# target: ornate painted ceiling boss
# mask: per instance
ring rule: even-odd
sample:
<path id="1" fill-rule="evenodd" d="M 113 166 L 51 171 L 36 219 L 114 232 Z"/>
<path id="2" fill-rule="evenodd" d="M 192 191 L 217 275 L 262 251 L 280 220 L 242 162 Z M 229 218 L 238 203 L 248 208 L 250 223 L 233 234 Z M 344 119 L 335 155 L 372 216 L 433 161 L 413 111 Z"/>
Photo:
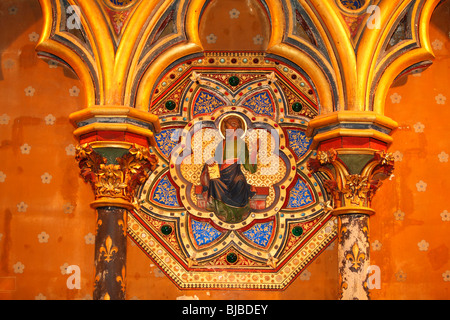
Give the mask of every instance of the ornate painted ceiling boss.
<path id="1" fill-rule="evenodd" d="M 336 238 L 335 217 L 323 211 L 324 191 L 319 177 L 315 178 L 307 171 L 306 160 L 314 154 L 310 149 L 311 140 L 305 134 L 308 121 L 318 114 L 316 93 L 307 76 L 294 66 L 259 52 L 206 52 L 204 57 L 184 60 L 167 71 L 157 83 L 151 106 L 151 112 L 160 116 L 161 132 L 155 135 L 157 145 L 151 149 L 159 159 L 158 167 L 139 191 L 140 210 L 133 211 L 133 220 L 129 229 L 130 236 L 160 267 L 179 288 L 205 288 L 283 290 Z M 236 138 L 242 148 L 241 169 L 221 161 L 227 152 L 220 153 L 224 145 L 226 150 L 233 144 L 225 130 L 226 125 L 236 126 L 240 132 Z M 240 205 L 248 190 L 251 195 L 246 206 Z M 208 195 L 210 189 L 216 190 Z"/>

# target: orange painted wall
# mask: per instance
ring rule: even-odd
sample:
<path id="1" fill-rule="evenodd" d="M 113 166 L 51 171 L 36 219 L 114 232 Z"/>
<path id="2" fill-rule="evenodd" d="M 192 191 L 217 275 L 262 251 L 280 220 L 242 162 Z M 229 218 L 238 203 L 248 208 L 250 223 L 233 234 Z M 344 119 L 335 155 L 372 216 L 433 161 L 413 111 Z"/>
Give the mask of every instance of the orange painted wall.
<path id="1" fill-rule="evenodd" d="M 74 154 L 73 128 L 68 119 L 69 114 L 84 107 L 83 88 L 79 80 L 67 67 L 47 62 L 37 57 L 34 48 L 42 27 L 42 14 L 37 0 L 1 0 L 0 5 L 0 209 L 0 299 L 92 299 L 94 268 L 93 261 L 94 253 L 95 213 L 89 206 L 93 196 L 89 186 L 81 180 Z M 373 299 L 449 299 L 450 273 L 448 238 L 450 223 L 450 205 L 447 199 L 450 148 L 446 120 L 450 114 L 449 63 L 450 39 L 450 7 L 448 1 L 434 13 L 431 26 L 431 36 L 437 58 L 435 64 L 421 74 L 403 78 L 389 91 L 385 113 L 399 122 L 401 127 L 396 132 L 391 150 L 396 152 L 396 169 L 392 180 L 386 181 L 375 197 L 374 208 L 378 213 L 371 219 L 372 262 L 381 268 L 381 288 L 372 290 Z M 201 290 L 179 290 L 140 249 L 128 241 L 128 299 L 168 299 L 187 298 L 210 299 L 336 299 L 338 295 L 337 280 L 337 246 L 333 244 L 308 266 L 292 285 L 282 292 Z M 242 16 L 252 23 L 248 30 L 251 39 L 260 33 L 261 38 L 248 41 L 249 49 L 264 45 L 267 31 L 261 24 L 262 18 L 245 12 L 245 8 L 237 8 Z M 209 44 L 208 49 L 223 46 L 221 39 L 231 31 L 218 25 L 201 25 L 201 36 L 205 37 L 214 32 L 217 39 Z M 81 272 L 81 289 L 69 289 L 66 284 L 69 275 L 65 271 L 68 265 L 79 265 Z M 243 1 L 229 1 L 230 9 L 224 8 L 219 11 L 228 13 L 232 6 L 242 5 Z M 420 189 L 415 184 L 421 181 L 426 182 L 426 190 Z"/>
<path id="2" fill-rule="evenodd" d="M 423 72 L 401 78 L 391 88 L 387 96 L 385 114 L 399 123 L 399 127 L 393 135 L 394 141 L 390 149 L 396 158 L 394 176 L 381 187 L 375 197 L 373 207 L 377 213 L 371 220 L 371 263 L 381 267 L 381 290 L 372 290 L 372 298 L 377 299 L 450 299 L 450 201 L 450 164 L 449 160 L 450 148 L 450 2 L 446 1 L 433 13 L 430 29 L 430 38 L 436 58 L 434 64 Z"/>

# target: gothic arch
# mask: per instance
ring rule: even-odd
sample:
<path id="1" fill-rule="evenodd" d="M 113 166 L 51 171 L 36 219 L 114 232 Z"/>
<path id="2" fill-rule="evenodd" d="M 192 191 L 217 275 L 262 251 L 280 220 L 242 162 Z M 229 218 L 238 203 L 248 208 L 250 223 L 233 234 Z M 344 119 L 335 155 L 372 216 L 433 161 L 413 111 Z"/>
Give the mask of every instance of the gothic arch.
<path id="1" fill-rule="evenodd" d="M 271 36 L 267 52 L 273 56 L 284 59 L 301 68 L 309 75 L 317 90 L 321 107 L 325 113 L 333 111 L 334 106 L 331 82 L 327 73 L 323 69 L 320 64 L 316 61 L 307 53 L 289 44 L 283 43 L 286 22 L 284 20 L 288 13 L 283 13 L 281 0 L 267 0 L 266 6 L 271 24 Z M 185 22 L 184 28 L 186 31 L 186 42 L 182 42 L 170 48 L 158 57 L 150 64 L 141 77 L 136 96 L 136 108 L 143 110 L 148 110 L 152 91 L 157 81 L 167 68 L 179 61 L 202 54 L 202 46 L 199 37 L 198 21 L 201 19 L 201 13 L 208 0 L 190 2 L 186 9 L 185 20 L 181 19 L 181 23 Z"/>

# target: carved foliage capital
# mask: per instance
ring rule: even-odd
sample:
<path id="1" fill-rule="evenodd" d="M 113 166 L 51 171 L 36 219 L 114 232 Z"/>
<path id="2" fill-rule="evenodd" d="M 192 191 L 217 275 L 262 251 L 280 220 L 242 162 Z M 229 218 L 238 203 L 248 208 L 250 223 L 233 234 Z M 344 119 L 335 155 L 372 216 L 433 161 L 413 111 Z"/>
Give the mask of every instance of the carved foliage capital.
<path id="1" fill-rule="evenodd" d="M 134 144 L 124 156 L 115 159 L 117 163 L 112 164 L 108 164 L 106 158 L 102 156 L 88 143 L 77 146 L 76 151 L 76 159 L 79 163 L 80 170 L 80 175 L 86 183 L 90 183 L 95 195 L 96 200 L 107 198 L 120 199 L 130 203 L 135 203 L 134 195 L 137 188 L 140 185 L 148 178 L 149 172 L 154 171 L 157 161 L 156 156 L 151 154 L 148 149 Z"/>
<path id="2" fill-rule="evenodd" d="M 323 172 L 327 178 L 324 182 L 324 186 L 333 199 L 334 208 L 351 207 L 361 207 L 370 208 L 371 202 L 378 188 L 382 185 L 382 181 L 392 174 L 394 167 L 394 159 L 392 154 L 384 151 L 373 152 L 373 159 L 370 159 L 358 173 L 350 172 L 346 163 L 339 157 L 339 153 L 333 149 L 325 151 L 318 151 L 315 158 L 311 158 L 308 162 L 308 168 L 312 173 Z"/>

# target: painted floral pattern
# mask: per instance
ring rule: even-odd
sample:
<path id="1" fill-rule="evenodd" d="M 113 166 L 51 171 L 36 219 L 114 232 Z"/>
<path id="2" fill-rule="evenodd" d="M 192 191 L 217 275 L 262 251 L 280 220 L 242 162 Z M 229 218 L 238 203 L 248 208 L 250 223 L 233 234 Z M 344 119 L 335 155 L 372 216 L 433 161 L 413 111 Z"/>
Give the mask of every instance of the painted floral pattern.
<path id="1" fill-rule="evenodd" d="M 273 226 L 273 222 L 269 222 L 265 223 L 262 223 L 256 224 L 251 228 L 247 231 L 243 232 L 244 236 L 252 242 L 260 246 L 265 247 L 267 246 L 272 235 Z"/>
<path id="2" fill-rule="evenodd" d="M 205 245 L 210 243 L 217 239 L 218 237 L 222 235 L 222 233 L 217 230 L 208 223 L 206 222 L 202 222 L 194 220 L 191 220 L 191 223 L 192 233 L 197 244 L 199 246 Z"/>
<path id="3" fill-rule="evenodd" d="M 180 207 L 177 198 L 177 192 L 175 188 L 169 180 L 166 174 L 157 184 L 154 191 L 153 195 L 152 200 L 158 203 L 166 206 L 175 207 Z"/>
<path id="4" fill-rule="evenodd" d="M 299 179 L 298 179 L 295 185 L 291 191 L 290 192 L 289 202 L 288 203 L 287 208 L 301 208 L 313 203 L 313 197 L 306 183 Z"/>
<path id="5" fill-rule="evenodd" d="M 218 99 L 217 97 L 210 93 L 205 91 L 201 91 L 198 95 L 194 103 L 193 109 L 193 113 L 194 117 L 196 115 L 210 113 L 217 109 L 218 108 L 224 105 L 224 102 Z"/>
<path id="6" fill-rule="evenodd" d="M 254 112 L 257 114 L 272 116 L 273 116 L 273 104 L 271 100 L 270 96 L 268 92 L 264 91 L 253 96 L 244 102 L 242 105 L 249 108 Z"/>

